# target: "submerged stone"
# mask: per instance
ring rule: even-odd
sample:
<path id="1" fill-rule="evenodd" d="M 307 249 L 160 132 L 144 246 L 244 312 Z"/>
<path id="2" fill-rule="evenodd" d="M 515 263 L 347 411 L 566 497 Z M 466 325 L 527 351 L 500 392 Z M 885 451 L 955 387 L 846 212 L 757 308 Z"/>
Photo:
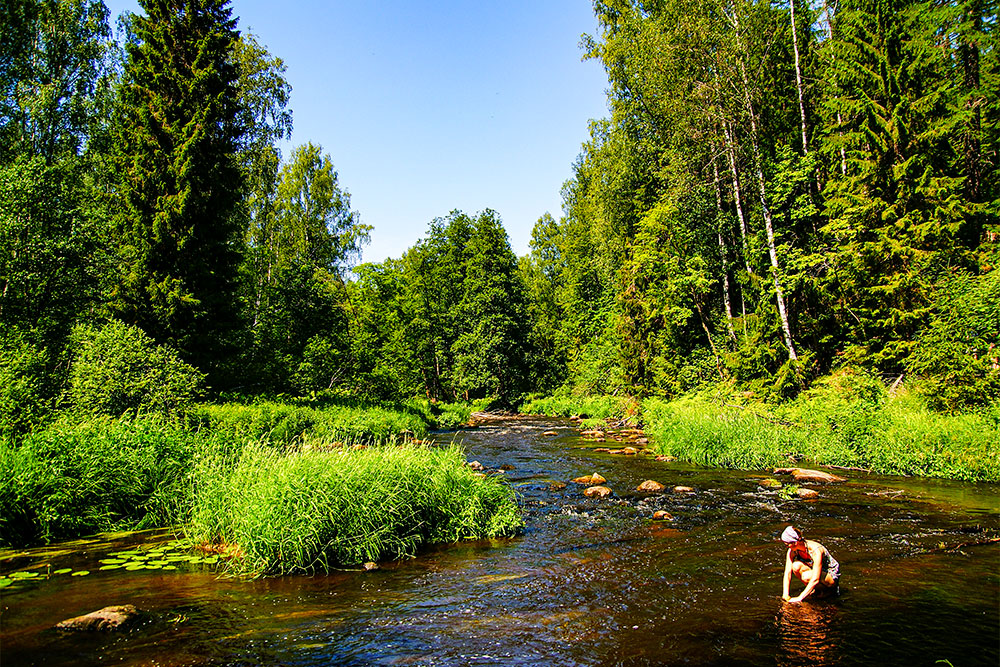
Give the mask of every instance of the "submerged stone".
<path id="1" fill-rule="evenodd" d="M 62 621 L 55 626 L 58 629 L 72 631 L 109 631 L 121 629 L 135 621 L 139 613 L 136 607 L 132 605 L 118 605 L 106 607 L 90 613 Z"/>
<path id="2" fill-rule="evenodd" d="M 678 485 L 673 488 L 673 492 L 678 493 L 694 493 L 694 488 L 687 486 Z"/>
<path id="3" fill-rule="evenodd" d="M 672 521 L 674 517 L 668 512 L 664 510 L 658 510 L 653 513 L 653 517 L 652 517 L 654 521 Z"/>
<path id="4" fill-rule="evenodd" d="M 846 478 L 819 471 L 799 468 L 776 468 L 773 472 L 774 475 L 790 474 L 797 482 L 803 482 L 822 483 L 826 484 L 846 481 Z"/>

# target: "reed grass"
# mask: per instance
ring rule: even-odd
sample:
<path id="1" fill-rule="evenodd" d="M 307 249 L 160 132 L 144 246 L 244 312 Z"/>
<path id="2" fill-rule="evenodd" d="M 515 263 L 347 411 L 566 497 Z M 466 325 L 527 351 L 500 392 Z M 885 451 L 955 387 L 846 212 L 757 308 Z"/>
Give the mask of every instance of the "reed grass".
<path id="1" fill-rule="evenodd" d="M 230 563 L 238 573 L 267 574 L 326 571 L 338 566 L 411 556 L 424 544 L 510 535 L 521 526 L 521 517 L 510 488 L 498 479 L 478 476 L 465 465 L 462 454 L 457 448 L 437 449 L 415 446 L 382 446 L 359 450 L 279 452 L 261 445 L 248 445 L 235 457 L 220 456 L 201 460 L 195 473 L 194 503 L 187 530 L 193 540 L 235 547 L 240 556 Z"/>
<path id="2" fill-rule="evenodd" d="M 19 444 L 12 441 L 0 443 L 0 545 L 15 546 L 43 543 L 111 530 L 140 529 L 171 524 L 186 507 L 188 495 L 187 475 L 196 452 L 206 449 L 205 436 L 189 432 L 172 423 L 152 418 L 129 420 L 101 418 L 77 424 L 60 422 L 24 438 Z"/>
<path id="3" fill-rule="evenodd" d="M 533 397 L 520 406 L 520 411 L 524 414 L 534 414 L 555 417 L 569 417 L 575 415 L 584 416 L 587 423 L 595 423 L 608 420 L 634 420 L 637 416 L 637 405 L 633 398 L 606 395 L 594 396 L 556 395 L 545 397 Z"/>
<path id="4" fill-rule="evenodd" d="M 753 470 L 785 466 L 794 461 L 863 468 L 879 474 L 937 477 L 971 481 L 1000 481 L 1000 422 L 993 411 L 953 416 L 931 412 L 917 399 L 906 391 L 894 396 L 832 398 L 827 390 L 780 408 L 751 403 L 737 404 L 704 393 L 669 402 L 650 398 L 643 402 L 643 420 L 655 451 L 704 465 Z"/>
<path id="5" fill-rule="evenodd" d="M 237 441 L 262 441 L 277 446 L 325 445 L 348 441 L 356 443 L 399 442 L 408 439 L 425 437 L 432 420 L 431 415 L 414 405 L 369 403 L 347 399 L 312 402 L 255 401 L 250 403 L 229 402 L 221 404 L 201 404 L 188 411 L 187 419 L 192 427 L 219 433 Z"/>

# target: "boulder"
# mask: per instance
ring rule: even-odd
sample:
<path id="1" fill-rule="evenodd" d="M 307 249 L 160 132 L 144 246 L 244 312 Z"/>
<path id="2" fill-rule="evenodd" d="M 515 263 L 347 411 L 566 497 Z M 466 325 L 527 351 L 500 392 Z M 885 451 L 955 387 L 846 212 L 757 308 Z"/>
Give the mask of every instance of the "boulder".
<path id="1" fill-rule="evenodd" d="M 558 432 L 553 430 L 549 430 L 542 433 L 543 436 L 554 436 L 558 435 Z"/>
<path id="2" fill-rule="evenodd" d="M 604 437 L 606 432 L 599 430 L 587 430 L 581 432 L 581 436 L 586 437 Z"/>
<path id="3" fill-rule="evenodd" d="M 821 483 L 826 484 L 846 481 L 845 478 L 819 471 L 799 468 L 776 468 L 773 472 L 774 475 L 782 475 L 787 474 L 792 476 L 796 482 L 817 483 Z"/>
<path id="4" fill-rule="evenodd" d="M 652 519 L 656 521 L 672 521 L 674 517 L 668 512 L 664 510 L 658 510 L 654 512 Z"/>
<path id="5" fill-rule="evenodd" d="M 663 491 L 666 487 L 664 485 L 653 480 L 646 480 L 637 487 L 637 490 L 641 492 L 656 493 Z"/>
<path id="6" fill-rule="evenodd" d="M 579 477 L 572 480 L 577 484 L 593 486 L 603 484 L 608 480 L 595 472 L 592 475 Z"/>
<path id="7" fill-rule="evenodd" d="M 129 625 L 137 619 L 139 613 L 134 605 L 109 606 L 87 614 L 62 621 L 55 626 L 58 629 L 72 631 L 109 631 L 121 629 Z"/>
<path id="8" fill-rule="evenodd" d="M 366 571 L 373 571 L 379 569 L 379 565 L 374 562 L 365 562 L 361 567 Z"/>
<path id="9" fill-rule="evenodd" d="M 479 462 L 477 461 L 467 462 L 467 466 L 472 470 L 477 471 L 482 471 L 485 467 Z"/>
<path id="10" fill-rule="evenodd" d="M 655 458 L 656 461 L 661 462 L 672 462 L 677 461 L 677 457 L 669 455 L 660 455 Z"/>
<path id="11" fill-rule="evenodd" d="M 649 439 L 645 437 L 640 437 L 635 440 L 636 444 L 645 445 L 649 444 Z"/>
<path id="12" fill-rule="evenodd" d="M 758 485 L 765 488 L 772 489 L 779 489 L 783 486 L 781 482 L 775 479 L 771 478 L 766 478 L 764 479 L 756 480 Z"/>
<path id="13" fill-rule="evenodd" d="M 673 488 L 673 493 L 694 493 L 694 488 L 687 486 L 678 485 Z"/>
<path id="14" fill-rule="evenodd" d="M 584 495 L 593 498 L 604 498 L 612 494 L 611 489 L 605 486 L 592 486 L 584 490 Z"/>
<path id="15" fill-rule="evenodd" d="M 806 488 L 798 488 L 797 493 L 798 497 L 804 499 L 815 499 L 819 497 L 819 494 L 815 490 Z"/>

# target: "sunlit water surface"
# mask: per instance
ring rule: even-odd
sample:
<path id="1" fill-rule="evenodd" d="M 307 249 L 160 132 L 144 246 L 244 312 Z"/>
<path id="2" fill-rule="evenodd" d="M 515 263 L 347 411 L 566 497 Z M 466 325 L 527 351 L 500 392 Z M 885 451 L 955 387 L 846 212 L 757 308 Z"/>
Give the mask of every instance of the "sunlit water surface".
<path id="1" fill-rule="evenodd" d="M 124 545 L 173 539 L 164 531 L 70 545 L 69 553 L 38 550 L 18 557 L 0 553 L 0 573 L 40 566 L 92 568 L 88 577 L 57 576 L 0 590 L 0 664 L 5 667 L 24 665 L 783 665 L 932 665 L 946 659 L 957 665 L 1000 665 L 1000 543 L 981 544 L 1000 530 L 1000 489 L 994 485 L 877 477 L 851 472 L 846 484 L 820 488 L 817 501 L 785 500 L 754 481 L 768 474 L 716 470 L 594 452 L 568 421 L 520 418 L 495 420 L 467 433 L 438 435 L 439 441 L 461 440 L 469 458 L 496 470 L 503 465 L 526 513 L 525 533 L 512 539 L 441 546 L 408 561 L 381 564 L 381 569 L 250 581 L 229 579 L 202 568 L 130 573 L 98 570 L 98 561 Z M 842 595 L 837 599 L 784 605 L 780 598 L 784 550 L 775 538 L 786 523 L 794 523 L 828 547 L 842 564 Z M 133 604 L 143 611 L 143 623 L 124 633 L 70 634 L 51 629 L 58 621 L 114 604 Z M 600 472 L 616 495 L 604 500 L 586 499 L 573 477 Z M 694 494 L 641 495 L 634 489 L 645 479 L 695 488 Z M 674 522 L 652 522 L 656 509 L 669 510 Z"/>

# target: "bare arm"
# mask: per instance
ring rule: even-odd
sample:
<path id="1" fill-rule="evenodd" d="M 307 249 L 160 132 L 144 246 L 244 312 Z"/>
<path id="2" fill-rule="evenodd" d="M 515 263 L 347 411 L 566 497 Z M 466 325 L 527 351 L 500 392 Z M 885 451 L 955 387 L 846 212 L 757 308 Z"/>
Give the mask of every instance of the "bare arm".
<path id="1" fill-rule="evenodd" d="M 789 590 L 792 571 L 791 549 L 786 552 L 785 565 L 783 579 L 783 591 L 782 596 L 784 600 L 790 600 Z"/>

